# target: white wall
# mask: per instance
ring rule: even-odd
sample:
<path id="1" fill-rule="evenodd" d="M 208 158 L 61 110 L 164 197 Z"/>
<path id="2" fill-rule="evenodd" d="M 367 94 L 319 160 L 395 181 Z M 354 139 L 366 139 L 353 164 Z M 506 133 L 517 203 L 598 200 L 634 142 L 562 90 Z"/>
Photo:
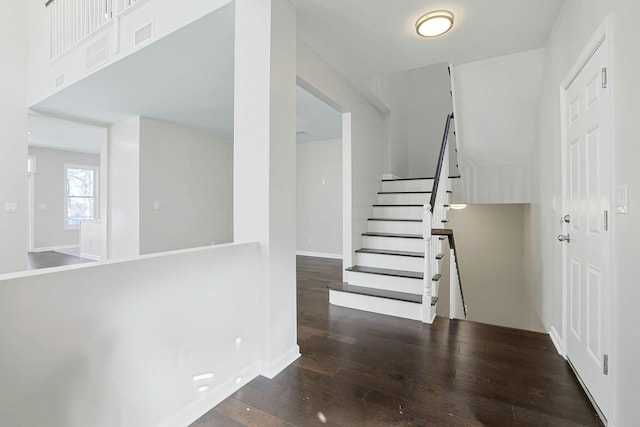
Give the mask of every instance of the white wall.
<path id="1" fill-rule="evenodd" d="M 296 127 L 296 11 L 288 0 L 236 0 L 235 6 L 234 145 L 234 238 L 236 242 L 258 241 L 260 246 L 260 263 L 259 298 L 264 307 L 261 323 L 268 326 L 268 332 L 261 337 L 261 358 L 265 362 L 261 371 L 264 376 L 273 377 L 300 356 L 296 331 L 296 275 L 295 271 L 296 171 L 295 135 Z"/>
<path id="2" fill-rule="evenodd" d="M 0 246 L 0 273 L 24 270 L 27 264 L 27 189 L 26 170 L 27 148 L 27 115 L 26 106 L 27 84 L 26 80 L 27 64 L 27 35 L 25 29 L 27 18 L 27 10 L 25 2 L 13 2 L 9 0 L 3 0 L 0 4 L 0 59 L 0 77 L 0 131 L 0 235 L 2 239 Z M 5 203 L 17 203 L 18 212 L 12 213 L 5 212 Z"/>
<path id="3" fill-rule="evenodd" d="M 384 169 L 388 135 L 388 117 L 367 100 L 342 77 L 303 43 L 297 42 L 297 67 L 298 83 L 307 90 L 343 113 L 343 192 L 343 260 L 345 268 L 353 265 L 352 261 L 353 251 L 359 247 L 362 233 L 366 231 L 366 221 L 372 212 L 372 205 L 376 203 L 381 179 Z"/>
<path id="4" fill-rule="evenodd" d="M 108 149 L 109 165 L 109 195 L 108 204 L 109 208 L 108 259 L 114 259 L 136 256 L 140 254 L 140 221 L 139 217 L 140 195 L 139 188 L 140 174 L 140 117 L 136 117 L 109 127 L 109 145 Z"/>
<path id="5" fill-rule="evenodd" d="M 538 125 L 538 105 L 540 96 L 544 50 L 538 49 L 506 56 L 454 66 L 452 70 L 455 91 L 457 136 L 461 179 L 459 200 L 471 203 L 531 203 L 531 161 L 537 139 Z"/>
<path id="6" fill-rule="evenodd" d="M 561 245 L 555 240 L 560 231 L 559 218 L 565 213 L 561 211 L 560 114 L 559 87 L 575 60 L 606 16 L 611 15 L 611 51 L 610 78 L 613 112 L 613 186 L 629 185 L 629 215 L 613 215 L 611 227 L 613 246 L 613 291 L 610 365 L 613 388 L 611 395 L 612 406 L 608 425 L 620 426 L 635 425 L 640 418 L 640 388 L 640 371 L 637 367 L 640 342 L 637 338 L 637 325 L 640 319 L 637 303 L 640 299 L 640 289 L 637 285 L 640 269 L 636 256 L 639 250 L 638 239 L 640 235 L 640 212 L 634 202 L 640 198 L 640 169 L 637 164 L 638 154 L 638 112 L 637 100 L 640 96 L 640 85 L 637 77 L 640 73 L 640 58 L 637 53 L 640 37 L 636 19 L 640 12 L 640 3 L 624 0 L 566 0 L 552 32 L 545 52 L 543 89 L 539 112 L 540 118 L 536 172 L 536 199 L 532 214 L 535 235 L 540 236 L 540 248 L 533 248 L 538 268 L 535 290 L 544 324 L 547 328 L 562 332 L 561 265 Z"/>
<path id="7" fill-rule="evenodd" d="M 436 171 L 447 115 L 453 111 L 448 64 L 444 63 L 408 71 L 407 75 L 409 88 L 408 107 L 408 145 L 409 177 L 433 177 Z"/>
<path id="8" fill-rule="evenodd" d="M 265 309 L 258 298 L 258 247 L 254 244 L 226 245 L 148 256 L 132 260 L 59 268 L 51 273 L 31 272 L 0 277 L 0 338 L 3 348 L 0 354 L 0 400 L 2 404 L 0 424 L 4 426 L 28 426 L 45 425 L 53 427 L 116 426 L 171 426 L 188 425 L 238 388 L 259 374 L 258 346 L 267 326 L 260 322 L 260 312 Z M 210 372 L 214 374 L 213 379 L 195 382 L 192 376 Z M 209 390 L 198 392 L 198 386 L 209 386 Z"/>
<path id="9" fill-rule="evenodd" d="M 389 132 L 385 165 L 385 173 L 401 177 L 432 177 L 435 173 L 447 116 L 454 110 L 450 91 L 451 87 L 447 62 L 390 74 L 370 79 L 366 83 L 370 90 L 389 109 Z"/>
<path id="10" fill-rule="evenodd" d="M 342 139 L 329 140 L 300 143 L 296 143 L 297 167 L 297 248 L 298 253 L 314 254 L 342 258 Z"/>
<path id="11" fill-rule="evenodd" d="M 141 117 L 140 126 L 140 253 L 145 254 L 207 245 L 233 242 L 233 142 L 229 139 L 172 124 Z"/>
<path id="12" fill-rule="evenodd" d="M 529 226 L 527 222 L 529 206 L 524 204 L 492 204 L 482 205 L 470 204 L 466 209 L 449 211 L 450 226 L 454 229 L 460 272 L 462 279 L 465 301 L 469 308 L 468 320 L 514 328 L 537 331 L 545 331 L 527 291 L 528 276 L 525 245 Z"/>
<path id="13" fill-rule="evenodd" d="M 99 171 L 100 165 L 100 156 L 97 155 L 34 147 L 29 147 L 28 154 L 36 157 L 37 171 L 34 177 L 34 248 L 53 248 L 63 246 L 78 246 L 80 242 L 79 229 L 65 229 L 65 197 L 66 191 L 65 164 L 86 165 L 96 167 Z"/>

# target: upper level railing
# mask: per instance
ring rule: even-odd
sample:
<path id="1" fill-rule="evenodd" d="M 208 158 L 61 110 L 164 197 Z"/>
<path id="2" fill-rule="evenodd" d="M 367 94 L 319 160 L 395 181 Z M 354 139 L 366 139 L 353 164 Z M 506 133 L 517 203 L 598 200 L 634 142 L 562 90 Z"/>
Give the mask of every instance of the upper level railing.
<path id="1" fill-rule="evenodd" d="M 50 60 L 55 59 L 89 37 L 112 20 L 114 16 L 122 13 L 142 0 L 48 0 L 45 4 L 49 12 L 50 28 Z"/>

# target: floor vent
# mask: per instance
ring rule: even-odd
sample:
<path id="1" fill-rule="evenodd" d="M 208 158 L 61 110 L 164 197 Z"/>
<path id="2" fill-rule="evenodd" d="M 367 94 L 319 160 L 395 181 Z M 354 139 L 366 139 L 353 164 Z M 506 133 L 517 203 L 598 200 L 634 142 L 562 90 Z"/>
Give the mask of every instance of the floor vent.
<path id="1" fill-rule="evenodd" d="M 136 48 L 145 43 L 149 41 L 153 38 L 153 23 L 149 23 L 138 30 L 134 32 L 134 45 Z"/>
<path id="2" fill-rule="evenodd" d="M 92 71 L 97 67 L 106 63 L 108 59 L 108 41 L 107 34 L 94 42 L 87 47 L 86 52 L 86 59 L 85 68 L 86 72 Z"/>

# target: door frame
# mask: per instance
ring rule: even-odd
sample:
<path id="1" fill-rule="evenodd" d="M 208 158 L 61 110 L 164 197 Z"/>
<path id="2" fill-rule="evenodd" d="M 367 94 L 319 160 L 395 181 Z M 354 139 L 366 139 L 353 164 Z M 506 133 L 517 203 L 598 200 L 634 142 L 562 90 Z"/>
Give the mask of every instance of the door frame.
<path id="1" fill-rule="evenodd" d="M 609 133 L 610 147 L 609 205 L 613 207 L 612 198 L 614 191 L 613 179 L 614 164 L 613 147 L 615 142 L 613 124 L 613 102 L 614 96 L 611 60 L 611 17 L 609 14 L 599 26 L 582 51 L 562 81 L 560 87 L 561 145 L 562 198 L 561 203 L 563 216 L 567 211 L 568 207 L 566 201 L 568 192 L 567 179 L 567 119 L 564 107 L 567 100 L 567 91 L 571 85 L 599 48 L 604 45 L 607 49 L 607 84 L 609 91 L 609 116 L 610 129 Z M 608 317 L 606 321 L 607 329 L 601 333 L 608 337 L 604 350 L 609 356 L 609 373 L 608 392 L 611 397 L 612 404 L 607 409 L 607 415 L 610 421 L 613 413 L 613 402 L 615 402 L 615 389 L 614 385 L 615 371 L 615 359 L 612 333 L 614 329 L 612 311 L 612 306 L 614 293 L 613 286 L 613 273 L 610 268 L 607 275 L 609 286 L 606 298 L 609 304 Z M 567 262 L 567 245 L 562 244 L 562 253 L 561 269 L 562 279 L 562 332 L 560 350 L 563 357 L 568 361 L 567 348 L 568 324 L 569 312 Z M 585 391 L 605 425 L 607 424 L 607 419 L 589 393 L 585 386 Z M 614 217 L 610 209 L 609 222 L 609 232 L 612 236 L 615 225 Z M 605 249 L 611 261 L 613 258 L 613 243 L 610 238 L 609 247 Z"/>

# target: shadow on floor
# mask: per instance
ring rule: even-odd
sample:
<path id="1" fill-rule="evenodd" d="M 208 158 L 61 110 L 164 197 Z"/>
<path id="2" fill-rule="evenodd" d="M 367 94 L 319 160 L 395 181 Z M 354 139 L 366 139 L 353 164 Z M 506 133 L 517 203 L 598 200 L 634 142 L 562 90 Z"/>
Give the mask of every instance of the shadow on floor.
<path id="1" fill-rule="evenodd" d="M 45 251 L 43 252 L 32 252 L 28 253 L 28 270 L 33 270 L 37 269 L 54 267 L 78 264 L 92 262 L 96 262 L 93 260 L 52 251 Z"/>

